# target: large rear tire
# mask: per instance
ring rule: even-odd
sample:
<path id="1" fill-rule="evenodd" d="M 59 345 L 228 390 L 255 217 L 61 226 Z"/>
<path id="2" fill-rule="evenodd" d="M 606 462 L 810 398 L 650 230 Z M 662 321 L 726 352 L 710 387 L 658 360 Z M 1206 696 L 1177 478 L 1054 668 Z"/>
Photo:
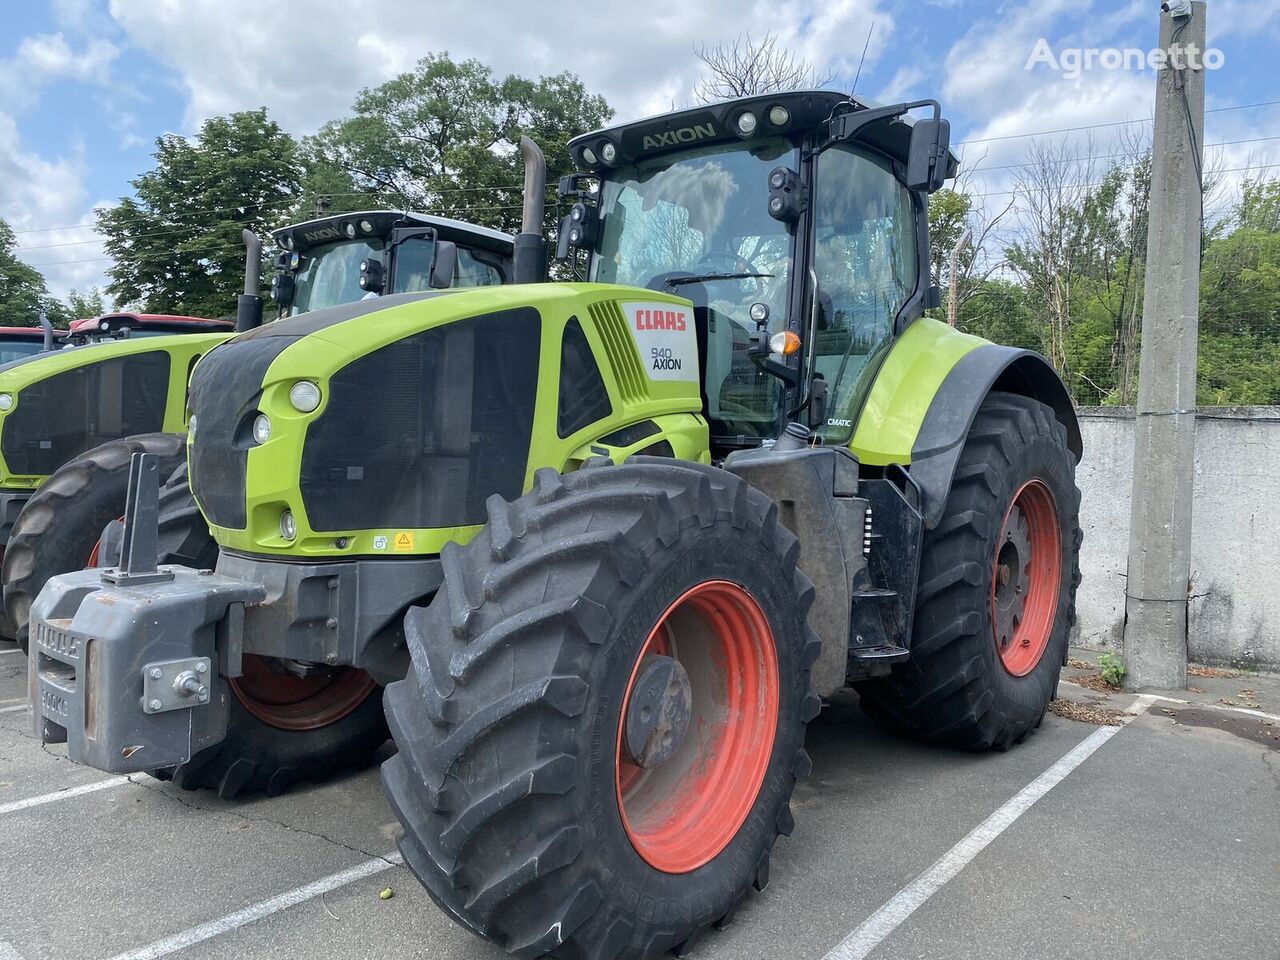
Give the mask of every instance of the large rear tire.
<path id="1" fill-rule="evenodd" d="M 369 765 L 389 735 L 381 704 L 380 690 L 366 673 L 345 666 L 308 678 L 292 676 L 264 658 L 245 656 L 243 676 L 231 682 L 230 715 L 226 738 L 178 767 L 150 772 L 156 779 L 171 780 L 182 789 L 213 789 L 226 800 L 249 792 L 276 796 L 298 783 L 322 781 Z M 159 541 L 162 563 L 179 564 L 198 569 L 214 569 L 219 552 L 189 488 L 185 462 L 160 490 Z"/>
<path id="2" fill-rule="evenodd" d="M 158 456 L 160 477 L 167 477 L 185 461 L 186 441 L 182 434 L 148 434 L 111 441 L 81 454 L 58 469 L 27 502 L 14 525 L 4 558 L 2 572 L 4 606 L 16 640 L 25 652 L 28 645 L 28 625 L 31 603 L 50 577 L 94 565 L 94 553 L 104 526 L 125 513 L 131 457 L 135 453 L 149 453 Z"/>
<path id="3" fill-rule="evenodd" d="M 448 545 L 442 555 L 446 582 L 428 607 L 412 608 L 405 621 L 414 670 L 386 689 L 385 704 L 399 753 L 383 765 L 384 785 L 404 829 L 399 849 L 430 894 L 457 922 L 520 957 L 553 955 L 581 960 L 654 957 L 729 916 L 752 887 L 764 888 L 774 840 L 794 826 L 788 804 L 797 778 L 809 771 L 803 731 L 820 706 L 808 682 L 820 644 L 804 622 L 813 589 L 796 567 L 799 545 L 767 498 L 725 471 L 664 459 L 638 458 L 622 466 L 594 465 L 571 475 L 539 471 L 533 492 L 511 503 L 491 497 L 488 526 L 466 547 Z"/>
<path id="4" fill-rule="evenodd" d="M 1074 596 L 1080 580 L 1078 553 L 1082 537 L 1078 521 L 1079 493 L 1074 481 L 1075 459 L 1068 449 L 1066 431 L 1048 406 L 1026 397 L 996 392 L 983 401 L 964 446 L 942 521 L 924 537 L 910 660 L 885 677 L 857 684 L 866 713 L 898 731 L 972 750 L 1006 749 L 1038 727 L 1056 690 L 1074 618 Z"/>

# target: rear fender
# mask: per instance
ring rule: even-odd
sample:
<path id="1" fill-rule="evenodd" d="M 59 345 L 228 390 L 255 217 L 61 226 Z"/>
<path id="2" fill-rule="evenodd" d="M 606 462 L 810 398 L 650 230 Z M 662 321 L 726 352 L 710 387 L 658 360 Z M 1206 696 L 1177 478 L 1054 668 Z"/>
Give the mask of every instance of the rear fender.
<path id="1" fill-rule="evenodd" d="M 988 343 L 965 354 L 952 368 L 933 397 L 912 448 L 910 473 L 923 491 L 923 511 L 926 527 L 932 529 L 941 521 L 962 448 L 981 404 L 991 391 L 1000 391 L 1028 397 L 1048 405 L 1067 431 L 1069 448 L 1078 463 L 1083 452 L 1080 428 L 1069 393 L 1058 375 L 1044 358 L 1033 352 Z"/>

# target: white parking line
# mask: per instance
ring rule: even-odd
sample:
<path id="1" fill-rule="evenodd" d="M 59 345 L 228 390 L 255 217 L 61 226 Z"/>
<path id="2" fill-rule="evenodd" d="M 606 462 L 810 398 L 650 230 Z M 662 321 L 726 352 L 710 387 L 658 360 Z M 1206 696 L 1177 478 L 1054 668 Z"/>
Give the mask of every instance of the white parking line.
<path id="1" fill-rule="evenodd" d="M 112 788 L 129 782 L 126 777 L 119 776 L 57 791 L 8 803 L 0 804 L 0 815 L 18 811 L 64 799 Z"/>
<path id="2" fill-rule="evenodd" d="M 155 960 L 248 924 L 351 883 L 403 864 L 402 857 L 396 852 L 384 857 L 370 860 L 257 904 L 162 939 L 141 948 L 117 955 L 110 960 Z"/>
<path id="3" fill-rule="evenodd" d="M 7 941 L 0 940 L 0 960 L 23 960 L 22 955 Z"/>
<path id="4" fill-rule="evenodd" d="M 21 648 L 16 648 L 0 651 L 0 656 L 12 654 L 22 653 Z"/>
<path id="5" fill-rule="evenodd" d="M 14 706 L 11 706 L 0 708 L 0 714 L 12 713 L 27 710 L 29 706 L 25 701 Z M 0 956 L 0 960 L 4 960 L 1 954 Z"/>
<path id="6" fill-rule="evenodd" d="M 863 960 L 882 942 L 1023 814 L 1124 727 L 1100 727 L 1019 792 L 874 913 L 844 940 L 825 955 L 824 960 Z M 1158 697 L 1140 694 L 1126 711 L 1125 726 L 1149 707 Z"/>

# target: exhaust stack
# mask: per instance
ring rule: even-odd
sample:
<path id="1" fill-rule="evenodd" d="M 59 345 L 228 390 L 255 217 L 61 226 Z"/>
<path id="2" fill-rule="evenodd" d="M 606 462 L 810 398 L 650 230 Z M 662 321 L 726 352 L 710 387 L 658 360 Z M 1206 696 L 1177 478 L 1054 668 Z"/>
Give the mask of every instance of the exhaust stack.
<path id="1" fill-rule="evenodd" d="M 260 282 L 262 243 L 253 230 L 245 228 L 242 232 L 242 240 L 246 247 L 246 258 L 244 292 L 238 297 L 235 330 L 241 332 L 253 329 L 261 325 L 263 321 L 263 300 L 259 294 Z"/>
<path id="2" fill-rule="evenodd" d="M 43 331 L 43 338 L 42 351 L 47 352 L 52 351 L 54 330 L 52 323 L 49 320 L 45 311 L 41 309 L 38 319 L 39 325 Z"/>
<path id="3" fill-rule="evenodd" d="M 546 279 L 547 267 L 547 253 L 546 242 L 542 234 L 543 219 L 545 214 L 546 164 L 542 151 L 530 138 L 521 136 L 520 147 L 524 168 L 524 189 L 521 233 L 515 237 L 513 260 L 514 283 L 536 283 Z"/>

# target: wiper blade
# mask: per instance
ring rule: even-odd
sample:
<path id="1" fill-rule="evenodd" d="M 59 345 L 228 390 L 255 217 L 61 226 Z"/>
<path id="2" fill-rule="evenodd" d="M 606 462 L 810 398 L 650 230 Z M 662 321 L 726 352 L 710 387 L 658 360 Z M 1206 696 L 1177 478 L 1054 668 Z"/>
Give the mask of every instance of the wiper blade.
<path id="1" fill-rule="evenodd" d="M 675 287 L 712 280 L 768 279 L 775 278 L 775 274 L 757 273 L 716 273 L 669 279 L 663 283 L 665 287 Z"/>

